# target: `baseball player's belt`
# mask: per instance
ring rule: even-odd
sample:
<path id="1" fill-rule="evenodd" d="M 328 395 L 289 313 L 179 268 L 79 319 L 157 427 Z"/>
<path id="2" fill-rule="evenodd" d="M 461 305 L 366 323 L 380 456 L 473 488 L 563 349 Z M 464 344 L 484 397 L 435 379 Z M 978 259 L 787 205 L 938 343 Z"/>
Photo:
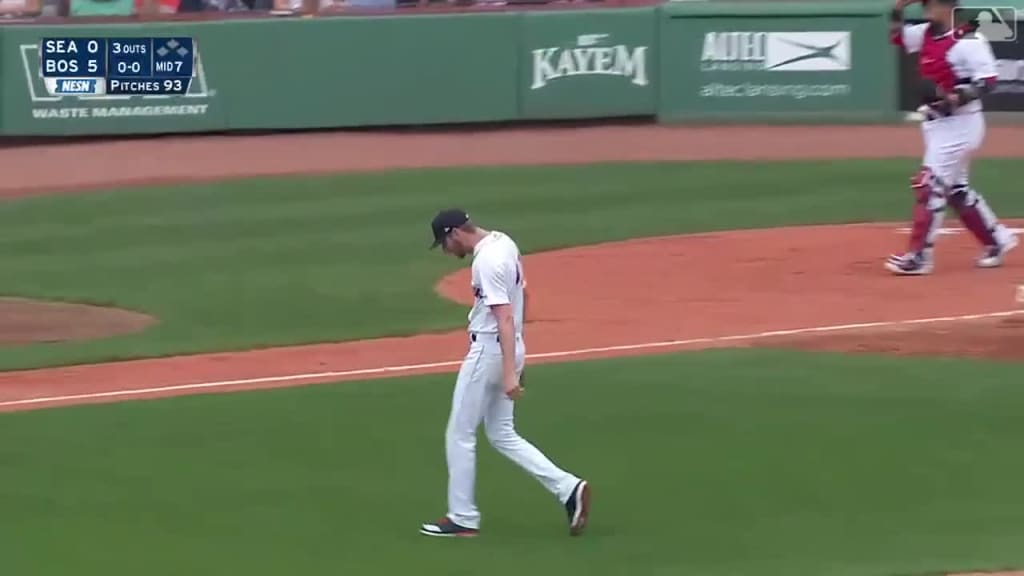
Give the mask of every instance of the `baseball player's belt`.
<path id="1" fill-rule="evenodd" d="M 471 342 L 500 342 L 500 337 L 498 333 L 490 332 L 470 332 L 469 334 Z M 514 336 L 517 340 L 522 338 L 522 334 L 518 333 Z"/>

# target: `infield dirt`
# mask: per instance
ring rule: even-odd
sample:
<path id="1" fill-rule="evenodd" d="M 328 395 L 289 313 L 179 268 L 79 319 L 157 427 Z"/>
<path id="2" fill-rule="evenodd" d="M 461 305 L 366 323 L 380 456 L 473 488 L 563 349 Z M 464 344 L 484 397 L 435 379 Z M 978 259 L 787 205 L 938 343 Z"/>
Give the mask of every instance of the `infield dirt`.
<path id="1" fill-rule="evenodd" d="M 942 238 L 937 273 L 927 278 L 894 278 L 881 270 L 882 257 L 903 247 L 905 240 L 897 223 L 743 231 L 638 240 L 537 254 L 526 257 L 535 297 L 528 333 L 530 353 L 542 361 L 724 346 L 766 346 L 909 355 L 950 355 L 1019 360 L 1024 357 L 1024 307 L 1015 309 L 1014 290 L 1024 279 L 1024 250 L 1011 255 L 1005 267 L 989 271 L 972 268 L 977 249 L 967 234 Z M 14 198 L 37 194 L 78 193 L 114 186 L 280 175 L 435 166 L 565 164 L 621 161 L 744 159 L 802 159 L 918 157 L 921 139 L 916 125 L 870 126 L 757 126 L 697 127 L 629 125 L 439 132 L 320 133 L 304 135 L 172 137 L 0 149 L 1 198 Z M 445 334 L 0 373 L 0 411 L 35 409 L 61 405 L 293 385 L 426 372 L 454 372 L 466 344 L 464 331 Z M 981 157 L 1024 157 L 1024 126 L 990 126 Z M 438 293 L 461 302 L 470 302 L 466 270 L 439 281 Z M 675 345 L 642 345 L 679 340 Z"/>

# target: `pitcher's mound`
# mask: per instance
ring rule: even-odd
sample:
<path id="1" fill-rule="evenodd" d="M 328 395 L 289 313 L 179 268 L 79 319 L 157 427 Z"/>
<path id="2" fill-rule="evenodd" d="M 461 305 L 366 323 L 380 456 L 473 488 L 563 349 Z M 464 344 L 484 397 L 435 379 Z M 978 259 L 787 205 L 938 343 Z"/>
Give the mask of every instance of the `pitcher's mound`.
<path id="1" fill-rule="evenodd" d="M 88 340 L 141 331 L 157 321 L 148 315 L 114 308 L 59 302 L 47 302 L 17 298 L 0 298 L 0 345 L 47 343 L 80 340 Z"/>

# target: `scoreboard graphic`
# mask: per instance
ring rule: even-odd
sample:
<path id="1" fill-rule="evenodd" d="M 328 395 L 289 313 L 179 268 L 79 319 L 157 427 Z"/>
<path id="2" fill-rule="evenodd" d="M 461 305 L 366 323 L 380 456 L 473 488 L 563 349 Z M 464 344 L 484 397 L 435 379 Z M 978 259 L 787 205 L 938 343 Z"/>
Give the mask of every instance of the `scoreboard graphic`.
<path id="1" fill-rule="evenodd" d="M 43 38 L 39 45 L 39 73 L 50 96 L 151 95 L 183 95 L 187 93 L 196 74 L 197 43 L 190 37 L 143 37 L 139 38 Z"/>

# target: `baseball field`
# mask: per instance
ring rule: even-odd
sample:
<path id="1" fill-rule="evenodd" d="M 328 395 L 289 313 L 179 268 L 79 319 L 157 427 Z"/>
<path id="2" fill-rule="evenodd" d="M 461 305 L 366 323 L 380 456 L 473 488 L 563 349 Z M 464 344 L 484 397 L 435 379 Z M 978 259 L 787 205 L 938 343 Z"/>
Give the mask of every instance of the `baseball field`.
<path id="1" fill-rule="evenodd" d="M 920 129 L 906 126 L 604 126 L 147 139 L 0 149 L 0 518 L 0 573 L 14 575 L 472 575 L 912 576 L 1024 570 L 1024 376 L 1024 306 L 1015 297 L 1024 280 L 1024 250 L 1012 252 L 1002 269 L 975 269 L 978 248 L 951 214 L 939 242 L 934 275 L 897 278 L 882 270 L 884 256 L 905 249 L 911 196 L 908 184 L 920 161 Z M 570 539 L 561 507 L 537 484 L 479 440 L 478 500 L 483 514 L 482 535 L 472 540 L 424 539 L 416 529 L 445 513 L 444 436 L 454 375 L 467 344 L 468 264 L 429 251 L 431 216 L 449 205 L 463 207 L 484 227 L 508 232 L 523 247 L 533 298 L 527 341 L 526 395 L 517 406 L 518 431 L 594 488 L 593 512 L 586 535 Z M 995 124 L 973 169 L 973 183 L 1012 226 L 1024 225 L 1024 127 Z"/>

